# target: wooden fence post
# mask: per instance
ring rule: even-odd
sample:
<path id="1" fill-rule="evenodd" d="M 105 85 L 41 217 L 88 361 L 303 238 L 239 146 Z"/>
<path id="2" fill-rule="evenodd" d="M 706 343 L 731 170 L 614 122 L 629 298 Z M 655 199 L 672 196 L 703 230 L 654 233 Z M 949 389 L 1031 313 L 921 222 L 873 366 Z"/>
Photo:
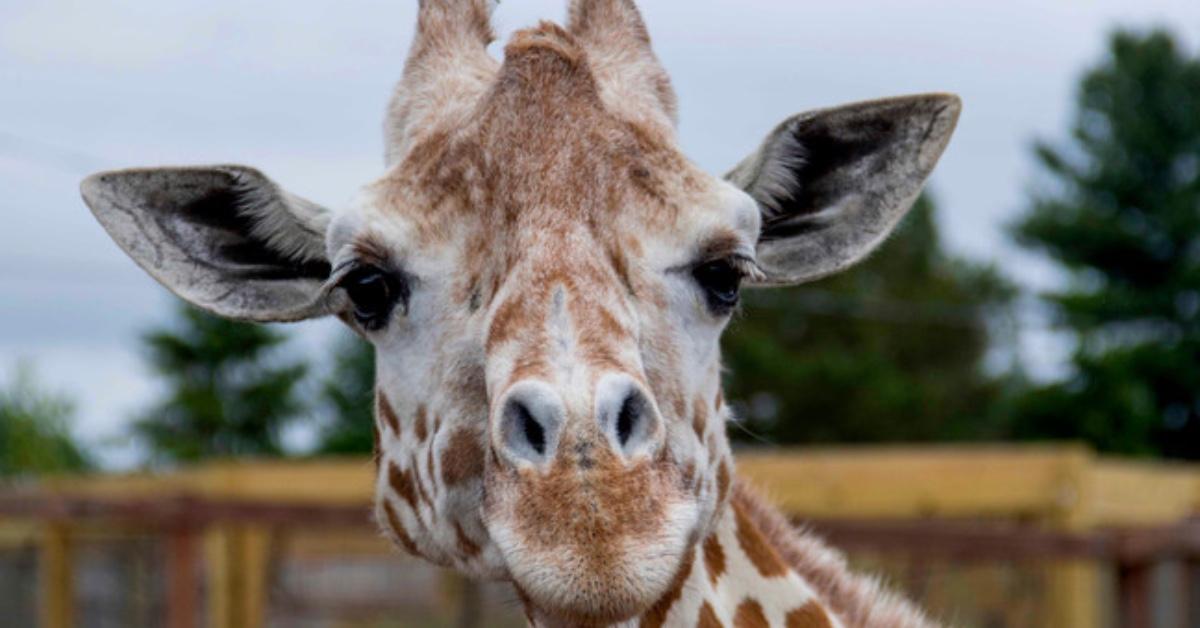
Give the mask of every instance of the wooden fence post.
<path id="1" fill-rule="evenodd" d="M 210 627 L 215 628 L 262 628 L 265 624 L 267 608 L 267 577 L 271 534 L 269 529 L 257 526 L 227 524 L 216 527 L 209 535 L 208 542 L 209 596 L 208 603 Z"/>
<path id="2" fill-rule="evenodd" d="M 69 529 L 66 524 L 55 522 L 48 522 L 42 533 L 39 560 L 40 607 L 41 625 L 45 628 L 71 628 L 74 622 L 74 601 L 72 559 L 72 546 Z"/>
<path id="3" fill-rule="evenodd" d="M 1154 616 L 1153 601 L 1153 579 L 1154 565 L 1150 562 L 1140 561 L 1136 563 L 1122 564 L 1118 566 L 1118 587 L 1120 626 L 1124 628 L 1152 628 Z"/>
<path id="4" fill-rule="evenodd" d="M 1080 559 L 1068 559 L 1056 562 L 1050 569 L 1048 598 L 1052 605 L 1051 611 L 1042 624 L 1048 628 L 1071 627 L 1101 627 L 1099 567 L 1094 560 Z M 1091 488 L 1088 481 L 1088 468 L 1095 457 L 1085 449 L 1064 453 L 1064 464 L 1057 488 L 1057 511 L 1050 523 L 1059 531 L 1074 533 L 1086 532 L 1091 528 L 1090 511 Z"/>
<path id="5" fill-rule="evenodd" d="M 269 597 L 269 579 L 272 530 L 261 525 L 245 526 L 241 538 L 243 597 L 243 627 L 248 628 L 262 628 L 266 625 Z"/>
<path id="6" fill-rule="evenodd" d="M 168 584 L 166 606 L 167 619 L 166 624 L 168 628 L 195 628 L 198 609 L 199 579 L 198 581 L 197 532 L 192 526 L 180 526 L 171 530 L 167 542 L 167 576 Z"/>
<path id="7" fill-rule="evenodd" d="M 1195 626 L 1200 625 L 1200 555 L 1188 555 L 1182 565 L 1184 594 L 1187 598 L 1184 611 L 1184 626 Z"/>
<path id="8" fill-rule="evenodd" d="M 240 612 L 235 608 L 238 575 L 234 537 L 236 533 L 232 525 L 221 525 L 210 528 L 206 535 L 205 549 L 206 559 L 207 595 L 206 603 L 208 624 L 212 628 L 238 628 L 235 623 Z"/>

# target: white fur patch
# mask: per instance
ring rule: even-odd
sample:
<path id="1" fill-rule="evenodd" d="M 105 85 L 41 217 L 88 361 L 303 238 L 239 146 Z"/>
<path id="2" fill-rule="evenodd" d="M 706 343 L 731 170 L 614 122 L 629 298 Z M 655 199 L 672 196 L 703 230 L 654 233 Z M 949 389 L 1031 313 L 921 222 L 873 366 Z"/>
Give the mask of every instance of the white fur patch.
<path id="1" fill-rule="evenodd" d="M 274 251 L 290 259 L 301 261 L 317 261 L 325 258 L 325 235 L 332 215 L 324 208 L 288 193 L 272 183 L 249 180 L 239 173 L 235 173 L 239 203 L 237 210 L 240 215 L 250 218 L 252 223 L 252 236 L 264 242 Z"/>

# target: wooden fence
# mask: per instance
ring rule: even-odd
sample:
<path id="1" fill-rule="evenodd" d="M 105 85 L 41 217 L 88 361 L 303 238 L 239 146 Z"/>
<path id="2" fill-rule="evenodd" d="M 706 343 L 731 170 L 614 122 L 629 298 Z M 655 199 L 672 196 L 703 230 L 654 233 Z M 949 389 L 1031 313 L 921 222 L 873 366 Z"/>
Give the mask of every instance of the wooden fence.
<path id="1" fill-rule="evenodd" d="M 814 449 L 740 453 L 738 472 L 760 487 L 792 517 L 811 526 L 840 548 L 964 562 L 1040 562 L 1050 564 L 1043 625 L 1056 627 L 1153 626 L 1152 579 L 1153 567 L 1167 560 L 1184 565 L 1176 591 L 1200 591 L 1200 467 L 1126 462 L 1098 457 L 1080 446 L 1037 447 Z M 163 626 L 192 628 L 202 614 L 214 628 L 256 628 L 265 625 L 269 550 L 273 535 L 288 528 L 369 529 L 373 466 L 367 459 L 290 462 L 228 462 L 167 474 L 51 478 L 0 492 L 0 546 L 36 538 L 39 545 L 39 605 L 44 628 L 67 628 L 75 624 L 73 553 L 76 538 L 102 530 L 135 530 L 165 539 L 166 607 Z M 1179 594 L 1173 616 L 1184 626 L 1200 626 L 1200 598 Z M 1105 571 L 1117 573 L 1116 604 L 1106 596 L 1101 581 Z"/>

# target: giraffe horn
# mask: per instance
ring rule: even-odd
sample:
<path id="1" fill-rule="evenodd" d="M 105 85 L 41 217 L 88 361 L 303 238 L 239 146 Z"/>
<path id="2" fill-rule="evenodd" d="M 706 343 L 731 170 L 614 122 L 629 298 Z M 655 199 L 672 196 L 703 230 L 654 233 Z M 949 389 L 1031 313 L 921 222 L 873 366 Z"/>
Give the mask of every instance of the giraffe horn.
<path id="1" fill-rule="evenodd" d="M 632 0 L 572 0 L 569 11 L 569 29 L 573 34 L 582 39 L 596 41 L 614 39 L 620 40 L 625 44 L 648 48 L 650 42 L 649 35 L 639 10 Z"/>
<path id="2" fill-rule="evenodd" d="M 590 60 L 598 78 L 615 98 L 625 103 L 642 106 L 643 110 L 635 113 L 635 117 L 661 117 L 668 128 L 674 127 L 676 117 L 676 96 L 666 73 L 653 51 L 649 34 L 641 14 L 633 0 L 572 0 L 569 9 L 568 29 L 589 52 Z M 647 108 L 655 110 L 652 114 Z"/>
<path id="3" fill-rule="evenodd" d="M 463 102 L 464 93 L 482 94 L 495 71 L 496 63 L 487 53 L 487 47 L 495 38 L 490 18 L 499 0 L 420 0 L 416 32 L 402 76 L 390 103 L 385 121 L 385 137 L 388 164 L 394 163 L 414 141 L 414 131 L 437 131 L 438 122 L 452 112 L 432 105 L 441 102 L 454 101 Z"/>

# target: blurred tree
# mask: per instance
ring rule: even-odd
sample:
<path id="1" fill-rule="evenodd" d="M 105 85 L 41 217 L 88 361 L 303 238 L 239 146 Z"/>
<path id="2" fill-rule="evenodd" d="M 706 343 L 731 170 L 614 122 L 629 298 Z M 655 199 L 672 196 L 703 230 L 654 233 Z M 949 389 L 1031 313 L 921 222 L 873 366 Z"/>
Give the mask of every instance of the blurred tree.
<path id="1" fill-rule="evenodd" d="M 308 371 L 304 364 L 281 362 L 273 352 L 288 339 L 284 334 L 268 326 L 229 321 L 188 306 L 180 306 L 178 325 L 151 331 L 143 337 L 153 369 L 166 381 L 168 389 L 165 396 L 135 422 L 134 432 L 148 446 L 157 461 L 184 462 L 213 457 L 282 455 L 280 435 L 284 426 L 307 412 L 297 387 Z"/>
<path id="2" fill-rule="evenodd" d="M 1166 32 L 1156 31 L 1144 35 L 1122 32 L 1111 37 L 1107 58 L 1084 76 L 1079 90 L 1071 143 L 1060 149 L 1038 144 L 1037 157 L 1050 178 L 1048 190 L 1036 196 L 1014 230 L 1018 241 L 1051 257 L 1068 271 L 1071 279 L 1063 290 L 1047 295 L 1063 324 L 1080 339 L 1072 375 L 1065 381 L 1033 390 L 1015 403 L 1015 431 L 1021 438 L 1081 438 L 1106 451 L 1200 459 L 1200 58 L 1187 56 Z"/>
<path id="3" fill-rule="evenodd" d="M 76 471 L 88 468 L 89 463 L 81 448 L 74 441 L 69 430 L 69 424 L 74 414 L 74 404 L 64 397 L 43 391 L 38 388 L 32 370 L 19 364 L 12 378 L 0 391 L 0 478 L 63 471 Z"/>
<path id="4" fill-rule="evenodd" d="M 1014 290 L 992 269 L 945 254 L 935 220 L 934 203 L 922 196 L 895 233 L 871 259 L 838 276 L 795 288 L 748 291 L 744 294 L 744 315 L 735 320 L 725 340 L 725 356 L 730 372 L 727 391 L 744 430 L 731 432 L 736 439 L 754 435 L 774 443 L 916 441 L 981 438 L 1000 433 L 989 411 L 1003 386 L 987 374 L 982 363 L 989 350 L 992 324 L 1005 318 Z"/>
<path id="5" fill-rule="evenodd" d="M 322 430 L 318 453 L 339 455 L 371 452 L 374 446 L 374 413 L 375 357 L 373 345 L 352 334 L 348 333 L 339 338 L 335 346 L 333 369 L 320 386 L 320 403 L 328 413 L 329 421 Z"/>

